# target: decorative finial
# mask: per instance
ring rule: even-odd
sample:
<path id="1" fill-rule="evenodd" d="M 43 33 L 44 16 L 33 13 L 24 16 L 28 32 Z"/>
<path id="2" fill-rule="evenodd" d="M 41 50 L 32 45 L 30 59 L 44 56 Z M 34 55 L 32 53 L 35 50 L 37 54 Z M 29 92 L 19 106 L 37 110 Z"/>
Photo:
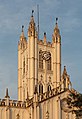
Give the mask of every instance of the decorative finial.
<path id="1" fill-rule="evenodd" d="M 10 98 L 8 94 L 8 87 L 6 90 L 6 94 L 5 98 Z"/>
<path id="2" fill-rule="evenodd" d="M 46 36 L 46 32 L 44 32 L 44 36 Z"/>
<path id="3" fill-rule="evenodd" d="M 58 18 L 56 18 L 56 23 L 57 25 Z"/>
<path id="4" fill-rule="evenodd" d="M 23 24 L 22 27 L 22 31 L 23 33 L 24 26 Z"/>
<path id="5" fill-rule="evenodd" d="M 67 75 L 66 66 L 64 66 L 64 69 L 63 74 L 66 75 Z"/>
<path id="6" fill-rule="evenodd" d="M 46 32 L 44 32 L 44 41 L 46 44 Z"/>
<path id="7" fill-rule="evenodd" d="M 34 10 L 32 10 L 32 18 L 33 16 Z"/>

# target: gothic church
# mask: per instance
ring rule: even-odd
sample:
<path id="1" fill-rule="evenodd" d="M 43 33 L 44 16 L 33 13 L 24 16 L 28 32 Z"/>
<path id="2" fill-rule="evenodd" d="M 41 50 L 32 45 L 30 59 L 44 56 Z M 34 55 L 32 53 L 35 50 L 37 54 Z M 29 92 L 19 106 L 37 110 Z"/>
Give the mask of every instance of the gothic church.
<path id="1" fill-rule="evenodd" d="M 67 73 L 65 65 L 64 68 L 62 75 L 61 72 L 61 38 L 60 31 L 58 27 L 57 19 L 56 18 L 56 23 L 53 32 L 52 38 L 52 42 L 48 42 L 46 37 L 46 33 L 44 33 L 44 36 L 42 40 L 38 39 L 38 32 L 37 32 L 33 14 L 32 15 L 29 24 L 28 29 L 27 36 L 28 34 L 28 38 L 27 40 L 24 34 L 24 28 L 22 25 L 22 32 L 20 36 L 20 39 L 18 43 L 18 100 L 11 100 L 9 95 L 8 93 L 8 89 L 6 89 L 6 94 L 4 98 L 0 100 L 0 119 L 76 119 L 75 114 L 72 113 L 72 111 L 69 111 L 67 104 L 65 100 L 67 97 L 71 92 L 71 91 L 76 92 L 72 87 L 72 86 L 69 75 Z"/>

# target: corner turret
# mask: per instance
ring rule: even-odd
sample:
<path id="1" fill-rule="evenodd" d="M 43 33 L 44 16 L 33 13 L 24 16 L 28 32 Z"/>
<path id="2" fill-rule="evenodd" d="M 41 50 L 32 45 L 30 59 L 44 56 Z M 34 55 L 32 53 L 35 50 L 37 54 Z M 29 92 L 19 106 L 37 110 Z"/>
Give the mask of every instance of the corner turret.
<path id="1" fill-rule="evenodd" d="M 28 87 L 28 91 L 29 99 L 31 99 L 34 95 L 34 89 L 36 84 L 37 86 L 38 75 L 37 71 L 38 73 L 38 36 L 35 24 L 34 20 L 34 16 L 33 15 L 34 11 L 32 9 L 32 14 L 31 19 L 29 24 L 28 33 L 28 70 L 29 68 L 28 75 L 28 82 L 29 86 Z"/>

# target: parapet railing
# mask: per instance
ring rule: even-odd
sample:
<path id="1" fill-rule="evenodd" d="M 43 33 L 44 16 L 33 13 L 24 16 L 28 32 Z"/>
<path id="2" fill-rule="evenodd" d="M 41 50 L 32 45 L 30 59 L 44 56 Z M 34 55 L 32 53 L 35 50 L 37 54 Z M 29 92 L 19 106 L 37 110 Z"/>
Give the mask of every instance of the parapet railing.
<path id="1" fill-rule="evenodd" d="M 67 88 L 66 88 L 62 90 L 60 89 L 62 88 L 58 87 L 56 88 L 55 88 L 42 94 L 39 94 L 38 97 L 38 101 L 41 102 L 55 96 L 59 95 L 59 94 L 64 92 L 68 90 Z"/>
<path id="2" fill-rule="evenodd" d="M 12 100 L 8 99 L 8 102 L 7 99 L 0 99 L 0 106 L 6 106 L 18 108 L 26 108 L 32 105 L 33 103 L 34 98 L 30 98 L 32 99 L 27 99 L 26 101 L 22 101 Z M 61 91 L 61 87 L 56 87 L 58 88 L 55 88 L 42 94 L 37 94 L 37 101 L 38 103 L 48 99 L 52 97 L 56 96 L 68 90 L 70 88 L 65 88 L 62 90 Z"/>

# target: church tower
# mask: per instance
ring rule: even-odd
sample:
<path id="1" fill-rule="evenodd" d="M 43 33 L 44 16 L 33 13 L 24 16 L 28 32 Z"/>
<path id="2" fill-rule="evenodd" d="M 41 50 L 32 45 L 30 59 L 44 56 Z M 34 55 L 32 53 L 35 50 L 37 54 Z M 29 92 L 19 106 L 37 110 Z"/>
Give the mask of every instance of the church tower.
<path id="1" fill-rule="evenodd" d="M 28 40 L 24 35 L 24 27 L 22 27 L 22 32 L 20 38 L 20 40 L 18 44 L 18 100 L 20 100 L 24 101 L 28 98 L 30 99 L 34 96 L 35 88 L 38 94 L 42 94 L 50 90 L 58 87 L 59 85 L 60 87 L 61 75 L 61 39 L 60 32 L 59 30 L 57 20 L 58 20 L 56 17 L 56 23 L 52 37 L 52 42 L 48 42 L 47 39 L 46 33 L 44 33 L 44 35 L 43 40 L 38 39 L 38 36 L 34 20 L 33 12 L 32 10 L 32 15 L 30 21 L 28 29 Z"/>
<path id="2" fill-rule="evenodd" d="M 32 15 L 29 24 L 28 28 L 27 35 L 28 38 L 25 37 L 24 32 L 24 26 L 22 26 L 22 30 L 18 44 L 18 100 L 14 100 L 10 99 L 10 97 L 8 93 L 8 87 L 6 90 L 6 94 L 4 98 L 5 99 L 0 99 L 0 119 L 50 119 L 74 119 L 78 118 L 78 116 L 82 117 L 81 111 L 81 107 L 80 107 L 76 104 L 75 103 L 78 95 L 80 97 L 81 94 L 76 91 L 76 90 L 72 88 L 72 84 L 70 80 L 70 77 L 67 72 L 66 67 L 65 65 L 64 68 L 62 75 L 61 74 L 61 40 L 60 31 L 58 25 L 58 18 L 56 18 L 56 22 L 50 42 L 49 41 L 48 43 L 46 31 L 44 34 L 43 39 L 39 39 L 38 33 L 37 32 L 33 14 L 34 11 L 32 11 Z"/>

